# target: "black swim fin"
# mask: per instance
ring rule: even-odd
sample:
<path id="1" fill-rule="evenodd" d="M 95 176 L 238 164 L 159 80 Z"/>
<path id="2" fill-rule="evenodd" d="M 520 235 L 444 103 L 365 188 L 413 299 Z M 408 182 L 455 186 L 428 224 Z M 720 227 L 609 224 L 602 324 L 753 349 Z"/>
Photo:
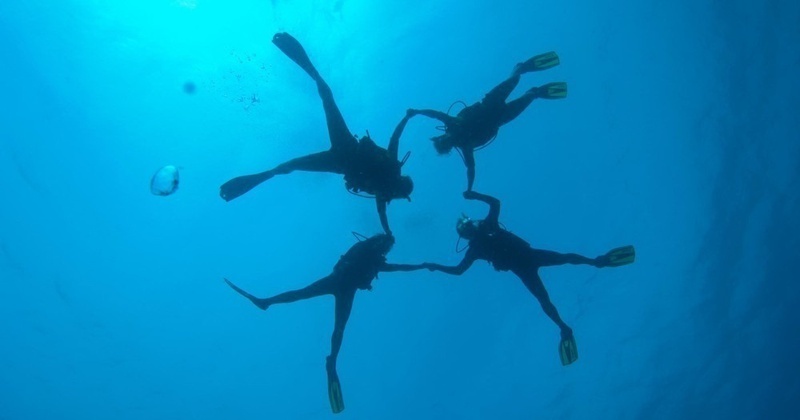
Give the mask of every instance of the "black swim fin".
<path id="1" fill-rule="evenodd" d="M 228 279 L 224 278 L 225 283 L 231 287 L 235 291 L 251 301 L 254 304 L 262 310 L 266 310 L 269 304 L 267 304 L 265 299 L 258 298 L 250 294 L 244 290 L 240 288 L 230 281 Z"/>
<path id="2" fill-rule="evenodd" d="M 226 201 L 230 201 L 248 192 L 252 189 L 269 179 L 274 175 L 268 171 L 257 174 L 240 176 L 232 179 L 220 186 L 220 197 Z"/>
<path id="3" fill-rule="evenodd" d="M 284 32 L 275 34 L 272 41 L 281 51 L 297 64 L 313 78 L 316 80 L 319 76 L 317 71 L 311 62 L 306 52 L 300 43 L 294 37 L 287 33 Z"/>

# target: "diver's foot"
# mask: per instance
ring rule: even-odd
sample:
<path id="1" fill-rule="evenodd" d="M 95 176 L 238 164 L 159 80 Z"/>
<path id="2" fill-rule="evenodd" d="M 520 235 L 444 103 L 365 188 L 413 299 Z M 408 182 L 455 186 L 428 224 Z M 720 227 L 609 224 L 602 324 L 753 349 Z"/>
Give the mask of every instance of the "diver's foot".
<path id="1" fill-rule="evenodd" d="M 514 69 L 514 75 L 521 75 L 525 73 L 545 70 L 557 66 L 560 62 L 558 55 L 553 51 L 537 55 L 523 62 L 516 65 Z"/>
<path id="2" fill-rule="evenodd" d="M 563 327 L 561 330 L 561 336 L 562 340 L 566 340 L 570 339 L 574 337 L 573 330 L 569 327 Z"/>
<path id="3" fill-rule="evenodd" d="M 302 46 L 294 37 L 287 33 L 283 32 L 274 34 L 272 42 L 286 55 L 297 64 L 313 78 L 316 80 L 319 76 L 317 71 L 311 62 L 310 59 Z"/>
<path id="4" fill-rule="evenodd" d="M 329 375 L 331 374 L 336 375 L 336 361 L 329 355 L 330 356 L 326 356 L 326 371 Z"/>
<path id="5" fill-rule="evenodd" d="M 609 258 L 607 255 L 603 255 L 595 258 L 592 265 L 597 268 L 604 268 L 608 266 L 609 262 Z"/>
<path id="6" fill-rule="evenodd" d="M 250 294 L 244 290 L 240 288 L 230 281 L 228 279 L 224 278 L 225 283 L 229 286 L 235 291 L 245 297 L 262 310 L 266 310 L 269 306 L 268 299 L 258 298 Z"/>
<path id="7" fill-rule="evenodd" d="M 257 186 L 261 183 L 271 178 L 273 175 L 268 172 L 258 174 L 241 176 L 231 179 L 220 186 L 220 197 L 226 201 L 230 201 L 246 193 Z"/>
<path id="8" fill-rule="evenodd" d="M 260 309 L 265 311 L 270 305 L 267 300 L 266 298 L 255 298 L 250 300 Z"/>

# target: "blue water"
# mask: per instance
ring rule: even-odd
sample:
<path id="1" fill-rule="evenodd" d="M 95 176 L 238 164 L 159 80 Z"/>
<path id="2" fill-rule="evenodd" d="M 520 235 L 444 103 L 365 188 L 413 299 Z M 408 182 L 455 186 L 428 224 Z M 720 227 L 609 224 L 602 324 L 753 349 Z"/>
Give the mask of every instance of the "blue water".
<path id="1" fill-rule="evenodd" d="M 262 297 L 303 286 L 325 275 L 354 240 L 350 231 L 372 234 L 381 231 L 373 203 L 347 194 L 338 175 L 298 173 L 272 180 L 229 204 L 216 195 L 222 182 L 328 146 L 323 114 L 313 82 L 269 42 L 275 32 L 288 31 L 300 40 L 331 87 L 351 130 L 385 143 L 407 107 L 446 109 L 455 100 L 474 102 L 509 73 L 514 64 L 540 52 L 557 50 L 561 66 L 523 77 L 513 98 L 532 86 L 564 79 L 571 89 L 565 101 L 536 101 L 520 118 L 502 128 L 495 144 L 477 153 L 476 189 L 503 199 L 501 222 L 537 247 L 594 256 L 628 243 L 637 245 L 637 263 L 614 270 L 568 265 L 541 270 L 552 300 L 575 331 L 581 359 L 563 368 L 557 355 L 558 330 L 515 277 L 479 262 L 461 278 L 426 272 L 385 274 L 357 297 L 338 364 L 347 408 L 338 419 L 484 419 L 795 418 L 799 407 L 800 287 L 795 269 L 800 255 L 800 144 L 798 140 L 800 5 L 797 1 L 407 1 L 403 2 L 202 0 L 114 2 L 0 1 L 0 337 L 0 419 L 313 419 L 330 417 L 324 367 L 333 321 L 333 299 L 325 297 L 259 311 L 224 285 L 225 276 Z M 455 221 L 461 211 L 482 218 L 486 206 L 461 199 L 466 174 L 457 154 L 439 157 L 429 143 L 437 124 L 419 117 L 410 122 L 401 142 L 401 152 L 414 151 L 404 170 L 416 180 L 413 202 L 392 202 L 388 213 L 397 241 L 389 261 L 457 263 Z M 181 167 L 181 186 L 173 196 L 150 195 L 150 175 L 168 163 Z M 183 92 L 187 81 L 197 85 L 194 95 Z"/>

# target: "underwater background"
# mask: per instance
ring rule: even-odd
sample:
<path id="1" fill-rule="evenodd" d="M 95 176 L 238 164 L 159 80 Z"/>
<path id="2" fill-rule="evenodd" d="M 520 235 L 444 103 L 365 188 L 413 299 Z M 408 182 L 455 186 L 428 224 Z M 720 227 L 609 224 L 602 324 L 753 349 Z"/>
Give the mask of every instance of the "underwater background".
<path id="1" fill-rule="evenodd" d="M 337 417 L 354 419 L 711 418 L 764 419 L 796 418 L 800 393 L 800 286 L 796 269 L 800 256 L 800 80 L 800 1 L 370 1 L 34 0 L 0 3 L 0 419 L 313 419 L 330 417 L 324 368 L 333 322 L 333 299 L 325 297 L 259 310 L 225 286 L 223 276 L 262 297 L 301 287 L 328 274 L 340 255 L 355 242 L 351 230 L 368 235 L 381 231 L 373 202 L 346 194 L 339 175 L 297 172 L 268 182 L 229 204 L 218 197 L 218 185 L 235 176 L 265 170 L 287 159 L 328 148 L 324 116 L 313 82 L 269 41 L 274 33 L 285 30 L 298 38 L 331 88 L 351 130 L 384 145 L 408 107 L 446 110 L 457 99 L 471 104 L 507 76 L 515 64 L 543 51 L 557 50 L 561 66 L 524 76 L 512 97 L 544 82 L 567 81 L 570 97 L 560 101 L 535 101 L 518 119 L 503 127 L 493 145 L 477 153 L 476 190 L 502 199 L 501 222 L 538 248 L 596 256 L 616 246 L 635 244 L 638 262 L 615 270 L 566 265 L 540 270 L 544 283 L 563 318 L 575 331 L 581 359 L 563 368 L 556 353 L 560 333 L 516 277 L 480 262 L 460 278 L 426 271 L 381 274 L 372 291 L 358 293 L 337 366 L 347 409 Z M 387 212 L 397 240 L 389 262 L 457 264 L 455 221 L 462 212 L 481 218 L 487 206 L 462 199 L 466 173 L 457 153 L 438 157 L 431 144 L 437 122 L 415 117 L 401 138 L 400 153 L 413 152 L 403 171 L 416 181 L 412 202 L 394 201 Z M 170 197 L 156 197 L 148 191 L 151 174 L 166 164 L 181 167 L 181 187 Z"/>

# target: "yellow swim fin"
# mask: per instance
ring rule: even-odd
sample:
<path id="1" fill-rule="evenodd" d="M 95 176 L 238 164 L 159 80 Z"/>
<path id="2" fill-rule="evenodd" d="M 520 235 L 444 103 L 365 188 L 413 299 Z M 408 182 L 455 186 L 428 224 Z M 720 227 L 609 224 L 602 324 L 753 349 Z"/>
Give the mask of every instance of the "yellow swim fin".
<path id="1" fill-rule="evenodd" d="M 329 400 L 332 411 L 334 414 L 341 413 L 345 408 L 342 395 L 341 386 L 337 375 L 329 375 L 328 382 L 328 392 Z"/>
<path id="2" fill-rule="evenodd" d="M 562 99 L 567 97 L 567 84 L 564 82 L 551 82 L 536 88 L 536 97 L 546 99 Z"/>
<path id="3" fill-rule="evenodd" d="M 635 249 L 633 245 L 625 246 L 613 249 L 606 254 L 607 262 L 606 266 L 611 267 L 616 267 L 633 263 L 635 260 Z"/>
<path id="4" fill-rule="evenodd" d="M 545 70 L 557 66 L 561 62 L 555 51 L 551 51 L 546 53 L 537 55 L 518 65 L 518 73 L 520 74 L 528 72 Z"/>
<path id="5" fill-rule="evenodd" d="M 566 366 L 575 362 L 578 358 L 578 354 L 576 342 L 573 336 L 569 336 L 571 337 L 564 339 L 563 337 L 559 345 L 559 354 L 561 361 L 562 365 Z"/>

